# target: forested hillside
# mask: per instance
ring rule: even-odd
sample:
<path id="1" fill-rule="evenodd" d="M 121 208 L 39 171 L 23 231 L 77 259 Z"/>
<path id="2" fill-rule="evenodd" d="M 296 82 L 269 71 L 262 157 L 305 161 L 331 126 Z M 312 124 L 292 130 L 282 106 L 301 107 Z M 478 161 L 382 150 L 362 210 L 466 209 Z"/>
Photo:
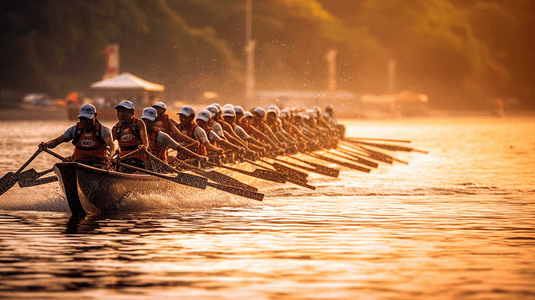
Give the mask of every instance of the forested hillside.
<path id="1" fill-rule="evenodd" d="M 369 93 L 381 94 L 388 92 L 388 62 L 393 59 L 397 62 L 397 91 L 407 89 L 429 95 L 431 105 L 438 108 L 484 108 L 491 97 L 518 98 L 525 107 L 535 108 L 535 51 L 531 44 L 535 37 L 534 1 L 526 0 L 495 1 L 473 0 L 376 0 L 349 1 L 345 0 L 253 0 L 252 36 L 257 45 L 255 52 L 256 89 L 324 90 L 327 86 L 327 67 L 324 57 L 329 49 L 337 49 L 338 89 L 362 94 Z M 101 79 L 105 68 L 105 56 L 101 53 L 108 43 L 119 43 L 121 56 L 120 69 L 166 86 L 165 99 L 191 101 L 204 91 L 211 90 L 229 99 L 243 97 L 245 82 L 245 0 L 95 0 L 89 1 L 69 0 L 31 1 L 6 1 L 0 18 L 2 33 L 0 89 L 21 92 L 46 92 L 56 98 L 63 98 L 69 91 L 86 89 L 89 84 Z"/>

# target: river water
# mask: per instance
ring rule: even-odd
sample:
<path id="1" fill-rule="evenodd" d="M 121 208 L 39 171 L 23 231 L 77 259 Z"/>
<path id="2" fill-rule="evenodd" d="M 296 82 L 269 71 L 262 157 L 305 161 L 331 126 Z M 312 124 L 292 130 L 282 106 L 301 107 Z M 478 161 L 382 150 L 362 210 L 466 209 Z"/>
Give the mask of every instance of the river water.
<path id="1" fill-rule="evenodd" d="M 535 118 L 464 118 L 406 119 L 387 121 L 345 121 L 348 127 L 347 136 L 374 137 L 412 140 L 407 146 L 429 151 L 429 155 L 416 152 L 392 152 L 394 156 L 409 163 L 382 164 L 369 174 L 343 168 L 338 179 L 311 175 L 310 183 L 318 187 L 315 191 L 292 185 L 258 183 L 266 197 L 262 203 L 233 196 L 210 197 L 204 202 L 177 200 L 171 196 L 155 195 L 146 199 L 133 199 L 145 203 L 144 210 L 120 214 L 72 218 L 57 182 L 24 189 L 15 186 L 0 197 L 0 298 L 27 299 L 75 298 L 80 299 L 451 299 L 535 299 Z M 12 122 L 0 121 L 0 175 L 17 170 L 34 152 L 38 143 L 58 136 L 72 123 L 65 121 L 40 121 Z M 29 167 L 40 171 L 50 168 L 57 159 L 43 152 Z M 73 148 L 70 144 L 55 148 L 59 154 L 68 155 Z"/>

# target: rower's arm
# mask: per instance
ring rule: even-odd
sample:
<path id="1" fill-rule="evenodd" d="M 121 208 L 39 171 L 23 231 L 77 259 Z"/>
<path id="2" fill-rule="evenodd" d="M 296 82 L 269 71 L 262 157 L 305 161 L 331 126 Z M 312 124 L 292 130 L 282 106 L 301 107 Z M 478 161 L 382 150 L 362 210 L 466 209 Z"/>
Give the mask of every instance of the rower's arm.
<path id="1" fill-rule="evenodd" d="M 117 139 L 117 128 L 118 127 L 114 126 L 111 131 L 111 133 L 112 141 L 116 141 Z"/>
<path id="2" fill-rule="evenodd" d="M 67 142 L 68 140 L 65 136 L 61 135 L 56 138 L 46 142 L 42 142 L 39 146 L 41 149 L 41 145 L 44 148 L 54 148 L 58 145 L 62 143 Z"/>
<path id="3" fill-rule="evenodd" d="M 269 137 L 274 141 L 280 145 L 279 147 L 281 147 L 285 148 L 286 146 L 286 141 L 283 139 L 279 139 L 277 136 L 271 129 L 267 124 L 263 124 L 263 126 Z"/>
<path id="4" fill-rule="evenodd" d="M 179 145 L 178 146 L 177 148 L 172 148 L 174 149 L 188 155 L 192 157 L 194 157 L 200 160 L 207 160 L 207 157 L 198 154 L 186 148 Z"/>
<path id="5" fill-rule="evenodd" d="M 248 149 L 249 148 L 254 151 L 261 152 L 267 151 L 267 148 L 258 146 L 253 143 L 251 143 L 248 145 Z M 255 139 L 250 139 L 253 140 Z"/>
<path id="6" fill-rule="evenodd" d="M 233 135 L 229 134 L 226 136 L 229 142 L 231 143 L 242 147 L 247 148 L 247 146 L 240 138 L 239 140 L 234 137 Z"/>
<path id="7" fill-rule="evenodd" d="M 149 148 L 149 144 L 147 132 L 145 124 L 142 119 L 137 119 L 137 125 L 139 129 L 140 135 L 141 140 L 143 144 L 147 149 Z"/>
<path id="8" fill-rule="evenodd" d="M 229 135 L 233 137 L 237 144 L 243 145 L 243 147 L 247 147 L 247 146 L 245 142 L 234 130 L 231 125 L 225 122 L 222 122 L 221 125 L 224 131 L 229 133 Z"/>
<path id="9" fill-rule="evenodd" d="M 258 136 L 261 139 L 265 141 L 271 145 L 274 149 L 276 149 L 280 148 L 277 144 L 266 135 L 256 128 L 251 126 L 252 127 L 250 127 L 254 136 Z"/>
<path id="10" fill-rule="evenodd" d="M 222 139 L 217 142 L 224 148 L 229 149 L 230 149 L 237 152 L 243 152 L 242 147 L 238 146 L 235 145 L 223 139 Z"/>
<path id="11" fill-rule="evenodd" d="M 217 152 L 219 154 L 223 154 L 223 149 L 216 147 L 210 143 L 209 142 L 205 142 L 203 145 L 205 146 L 208 151 Z"/>
<path id="12" fill-rule="evenodd" d="M 115 151 L 115 145 L 112 139 L 111 134 L 110 134 L 103 139 L 107 146 L 109 146 L 109 149 L 110 157 L 114 155 Z"/>
<path id="13" fill-rule="evenodd" d="M 172 133 L 179 139 L 183 142 L 191 144 L 192 143 L 197 143 L 199 142 L 192 138 L 191 138 L 188 136 L 179 131 L 177 127 L 178 126 L 178 122 L 175 120 L 171 118 L 169 118 L 169 122 L 171 130 Z"/>
<path id="14" fill-rule="evenodd" d="M 189 156 L 194 157 L 200 160 L 206 160 L 206 157 L 205 157 L 194 152 L 178 144 L 172 137 L 165 133 L 160 131 L 158 138 L 158 142 L 163 144 L 163 145 L 185 154 Z"/>
<path id="15" fill-rule="evenodd" d="M 307 137 L 303 134 L 302 130 L 295 125 L 294 124 L 290 124 L 290 126 L 292 130 L 292 132 L 296 132 L 295 133 L 298 137 L 305 138 Z"/>

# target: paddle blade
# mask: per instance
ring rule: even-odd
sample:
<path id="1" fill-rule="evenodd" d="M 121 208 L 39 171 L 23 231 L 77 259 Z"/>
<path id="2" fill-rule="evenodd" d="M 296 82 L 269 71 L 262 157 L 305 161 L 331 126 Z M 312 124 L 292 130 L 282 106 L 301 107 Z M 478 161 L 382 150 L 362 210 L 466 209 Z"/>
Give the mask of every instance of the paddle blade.
<path id="1" fill-rule="evenodd" d="M 359 163 L 373 168 L 377 168 L 379 166 L 378 163 L 368 160 L 356 155 L 338 154 L 339 153 L 328 152 L 328 153 L 339 157 L 344 159 Z"/>
<path id="2" fill-rule="evenodd" d="M 29 169 L 29 170 L 19 173 L 19 181 L 26 180 L 26 181 L 30 180 L 34 180 L 38 178 L 39 177 L 39 173 L 34 169 Z"/>
<path id="3" fill-rule="evenodd" d="M 256 170 L 252 172 L 253 176 L 263 179 L 275 182 L 281 183 L 285 183 L 288 179 L 286 175 L 274 172 L 268 171 L 269 170 L 256 169 Z"/>
<path id="4" fill-rule="evenodd" d="M 370 169 L 366 168 L 356 165 L 350 163 L 337 160 L 311 153 L 307 155 L 323 160 L 337 164 L 341 166 L 344 166 L 352 169 L 357 170 L 368 173 L 370 172 Z"/>
<path id="5" fill-rule="evenodd" d="M 288 178 L 288 182 L 290 182 L 297 185 L 313 190 L 316 190 L 316 186 L 309 185 L 306 181 L 304 181 L 298 180 L 294 178 Z"/>
<path id="6" fill-rule="evenodd" d="M 209 182 L 207 185 L 214 188 L 233 194 L 247 198 L 259 201 L 262 201 L 264 197 L 264 194 L 251 191 L 245 190 L 230 186 L 222 185 L 224 184 L 213 183 Z"/>
<path id="7" fill-rule="evenodd" d="M 204 189 L 206 188 L 208 181 L 208 179 L 203 177 L 192 175 L 185 173 L 181 173 L 176 176 L 177 177 L 172 177 L 171 180 L 180 184 L 186 185 L 197 188 Z"/>
<path id="8" fill-rule="evenodd" d="M 336 169 L 326 167 L 319 165 L 317 165 L 314 172 L 331 177 L 336 178 L 338 178 L 340 171 Z"/>
<path id="9" fill-rule="evenodd" d="M 215 182 L 228 186 L 233 186 L 240 189 L 249 190 L 255 192 L 259 191 L 258 190 L 257 188 L 243 183 L 236 179 L 231 177 L 224 174 L 219 173 L 215 171 L 211 171 L 207 172 L 203 172 L 202 175 Z"/>
<path id="10" fill-rule="evenodd" d="M 49 176 L 51 177 L 47 177 L 36 180 L 30 180 L 22 179 L 18 181 L 18 183 L 19 187 L 23 188 L 26 187 L 30 187 L 39 185 L 46 184 L 58 181 L 58 178 L 55 176 Z"/>
<path id="11" fill-rule="evenodd" d="M 299 158 L 293 157 L 292 158 L 294 159 L 304 163 L 315 168 L 311 169 L 309 171 L 319 174 L 335 178 L 338 178 L 339 174 L 340 171 L 336 169 L 325 166 L 311 162 Z M 284 163 L 288 163 L 291 165 L 296 165 L 288 162 L 286 162 Z M 298 166 L 299 168 L 303 168 L 304 167 Z"/>
<path id="12" fill-rule="evenodd" d="M 50 169 L 42 172 L 38 172 L 34 169 L 29 169 L 29 170 L 22 172 L 19 175 L 19 181 L 31 181 L 36 180 L 40 177 L 53 171 L 53 169 Z"/>
<path id="13" fill-rule="evenodd" d="M 306 181 L 308 174 L 291 168 L 275 162 L 272 165 L 276 170 L 282 173 L 284 173 L 288 175 L 288 177 L 294 177 L 298 179 L 296 180 L 302 181 Z"/>
<path id="14" fill-rule="evenodd" d="M 17 183 L 18 177 L 15 173 L 11 172 L 9 172 L 0 179 L 0 196 L 12 187 Z"/>

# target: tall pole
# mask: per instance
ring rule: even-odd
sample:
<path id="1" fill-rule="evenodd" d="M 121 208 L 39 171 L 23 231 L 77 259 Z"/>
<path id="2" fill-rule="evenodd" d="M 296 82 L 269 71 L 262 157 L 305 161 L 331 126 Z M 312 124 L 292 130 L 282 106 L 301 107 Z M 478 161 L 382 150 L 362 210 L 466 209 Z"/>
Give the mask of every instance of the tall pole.
<path id="1" fill-rule="evenodd" d="M 328 64 L 328 88 L 329 92 L 336 92 L 337 87 L 336 78 L 336 61 L 337 51 L 336 49 L 332 49 L 326 54 L 325 58 Z"/>
<path id="2" fill-rule="evenodd" d="M 396 93 L 396 62 L 393 58 L 392 60 L 390 60 L 388 65 L 389 81 L 388 79 L 389 85 L 389 90 L 388 92 L 392 95 Z"/>
<path id="3" fill-rule="evenodd" d="M 252 5 L 251 0 L 246 0 L 246 34 L 245 41 L 246 63 L 246 91 L 245 95 L 246 99 L 246 107 L 253 105 L 254 99 L 255 82 L 254 73 L 254 54 L 255 42 L 251 38 L 251 29 L 252 9 Z"/>

